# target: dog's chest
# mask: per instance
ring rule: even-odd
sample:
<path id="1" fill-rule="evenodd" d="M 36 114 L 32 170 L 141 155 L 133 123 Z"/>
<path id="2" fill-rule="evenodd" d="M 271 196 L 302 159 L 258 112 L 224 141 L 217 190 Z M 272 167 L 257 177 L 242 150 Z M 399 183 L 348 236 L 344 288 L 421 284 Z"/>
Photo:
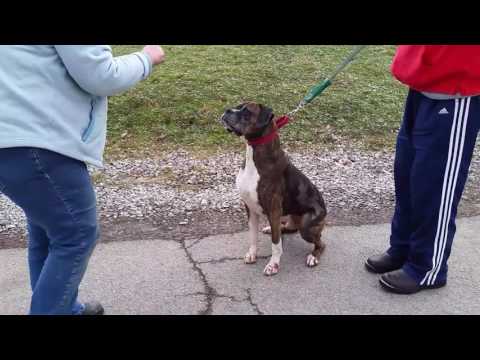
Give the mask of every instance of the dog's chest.
<path id="1" fill-rule="evenodd" d="M 240 194 L 241 199 L 243 200 L 250 210 L 258 214 L 263 214 L 263 210 L 260 205 L 259 202 L 257 189 L 260 176 L 255 165 L 253 158 L 253 150 L 251 146 L 247 146 L 245 168 L 240 170 L 237 176 L 236 183 L 237 188 Z"/>

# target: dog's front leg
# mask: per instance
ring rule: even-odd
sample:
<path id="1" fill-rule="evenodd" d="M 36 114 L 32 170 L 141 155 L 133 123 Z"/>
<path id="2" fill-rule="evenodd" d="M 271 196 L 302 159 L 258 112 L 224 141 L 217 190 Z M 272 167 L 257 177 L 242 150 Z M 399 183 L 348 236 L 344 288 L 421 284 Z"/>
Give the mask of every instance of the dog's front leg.
<path id="1" fill-rule="evenodd" d="M 281 232 L 281 218 L 282 214 L 281 201 L 278 199 L 272 199 L 272 208 L 270 212 L 269 219 L 270 224 L 271 228 L 272 250 L 272 255 L 269 262 L 264 270 L 264 275 L 271 276 L 277 274 L 279 270 L 280 264 L 280 259 L 283 252 Z"/>
<path id="2" fill-rule="evenodd" d="M 259 219 L 259 215 L 252 211 L 250 211 L 247 205 L 245 205 L 248 217 L 249 233 L 249 248 L 244 258 L 244 262 L 247 264 L 252 264 L 256 262 L 257 256 L 258 233 Z"/>

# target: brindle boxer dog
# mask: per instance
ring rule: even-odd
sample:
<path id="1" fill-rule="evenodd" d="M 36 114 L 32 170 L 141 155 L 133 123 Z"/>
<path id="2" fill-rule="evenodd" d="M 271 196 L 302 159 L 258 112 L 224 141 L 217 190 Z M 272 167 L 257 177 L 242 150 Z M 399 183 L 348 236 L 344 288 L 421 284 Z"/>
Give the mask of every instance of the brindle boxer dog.
<path id="1" fill-rule="evenodd" d="M 273 114 L 271 109 L 259 104 L 248 102 L 231 109 L 227 109 L 220 119 L 228 131 L 245 138 L 247 145 L 245 162 L 237 177 L 236 184 L 247 211 L 249 226 L 249 235 L 250 247 L 244 259 L 247 264 L 256 263 L 257 251 L 259 216 L 266 216 L 270 224 L 272 244 L 272 256 L 263 273 L 268 276 L 278 273 L 280 265 L 280 259 L 283 251 L 281 233 L 299 230 L 303 239 L 314 245 L 314 249 L 307 257 L 306 262 L 307 266 L 312 267 L 318 264 L 319 258 L 325 247 L 321 239 L 321 234 L 325 224 L 326 208 L 322 195 L 307 177 L 291 163 L 287 156 L 281 148 L 278 136 L 274 137 L 272 141 L 264 144 L 254 145 L 249 143 L 266 136 L 277 130 Z M 282 225 L 282 218 L 287 220 Z"/>

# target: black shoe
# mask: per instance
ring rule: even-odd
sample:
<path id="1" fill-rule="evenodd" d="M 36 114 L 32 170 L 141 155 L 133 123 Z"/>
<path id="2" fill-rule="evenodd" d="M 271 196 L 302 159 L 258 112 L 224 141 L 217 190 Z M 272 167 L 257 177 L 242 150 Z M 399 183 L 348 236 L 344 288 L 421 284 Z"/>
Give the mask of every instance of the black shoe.
<path id="1" fill-rule="evenodd" d="M 78 315 L 104 315 L 104 309 L 102 305 L 98 302 L 90 302 L 84 304 L 84 310 Z"/>
<path id="2" fill-rule="evenodd" d="M 388 291 L 398 294 L 413 294 L 425 289 L 433 289 L 440 288 L 446 285 L 446 281 L 442 283 L 426 286 L 428 285 L 420 285 L 412 278 L 402 269 L 400 269 L 382 275 L 379 280 L 382 287 Z"/>
<path id="3" fill-rule="evenodd" d="M 367 270 L 374 273 L 381 274 L 396 270 L 402 268 L 405 262 L 403 259 L 394 258 L 387 253 L 383 253 L 383 254 L 375 256 L 369 257 L 365 263 Z"/>

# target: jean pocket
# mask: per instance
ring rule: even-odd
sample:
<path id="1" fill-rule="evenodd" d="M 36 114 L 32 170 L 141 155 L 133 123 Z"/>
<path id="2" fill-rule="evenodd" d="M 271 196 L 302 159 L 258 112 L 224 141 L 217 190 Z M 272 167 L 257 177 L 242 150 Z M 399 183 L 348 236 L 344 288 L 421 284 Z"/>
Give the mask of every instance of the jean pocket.
<path id="1" fill-rule="evenodd" d="M 83 142 L 87 142 L 93 131 L 95 123 L 95 116 L 94 112 L 95 106 L 95 102 L 94 98 L 91 102 L 91 107 L 88 124 L 82 134 L 82 140 Z"/>
<path id="2" fill-rule="evenodd" d="M 87 142 L 92 132 L 94 125 L 94 121 L 93 117 L 92 117 L 89 122 L 88 126 L 87 127 L 84 131 L 82 135 L 82 140 L 83 142 Z"/>

